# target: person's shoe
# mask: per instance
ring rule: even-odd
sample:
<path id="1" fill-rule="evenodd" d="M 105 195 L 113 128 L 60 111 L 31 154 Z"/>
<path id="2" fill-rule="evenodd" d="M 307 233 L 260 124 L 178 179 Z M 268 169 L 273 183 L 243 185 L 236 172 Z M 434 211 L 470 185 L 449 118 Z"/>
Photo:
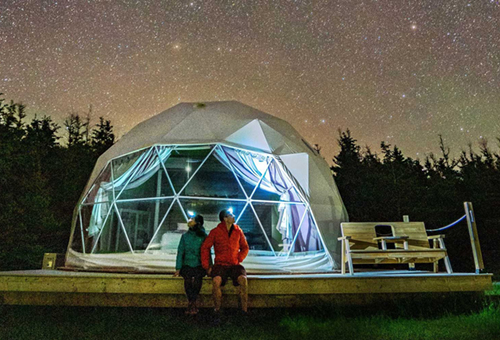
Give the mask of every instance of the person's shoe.
<path id="1" fill-rule="evenodd" d="M 186 315 L 193 315 L 193 313 L 194 307 L 192 302 L 190 302 L 189 301 L 188 306 L 185 312 Z"/>
<path id="2" fill-rule="evenodd" d="M 197 315 L 199 312 L 198 306 L 198 302 L 197 300 L 193 302 L 193 306 L 192 315 Z"/>
<path id="3" fill-rule="evenodd" d="M 222 314 L 220 309 L 218 310 L 216 310 L 214 309 L 212 322 L 214 326 L 217 326 L 221 324 L 221 314 Z"/>

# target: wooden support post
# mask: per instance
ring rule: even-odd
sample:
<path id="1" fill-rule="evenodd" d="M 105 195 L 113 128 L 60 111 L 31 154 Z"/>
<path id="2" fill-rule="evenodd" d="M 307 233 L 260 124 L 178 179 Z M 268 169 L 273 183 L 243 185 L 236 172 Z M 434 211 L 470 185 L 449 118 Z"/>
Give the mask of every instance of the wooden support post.
<path id="1" fill-rule="evenodd" d="M 403 215 L 403 222 L 407 223 L 411 222 L 410 221 L 409 215 Z M 408 263 L 409 269 L 410 270 L 416 270 L 415 265 L 415 263 L 410 263 L 412 262 Z M 404 244 L 404 249 L 408 249 L 408 243 L 406 240 Z"/>
<path id="2" fill-rule="evenodd" d="M 470 238 L 473 255 L 475 266 L 475 271 L 478 275 L 480 271 L 484 270 L 484 265 L 480 245 L 477 231 L 477 227 L 473 209 L 471 202 L 464 202 L 464 206 L 467 222 Z"/>
<path id="3" fill-rule="evenodd" d="M 433 264 L 433 269 L 434 273 L 438 273 L 439 269 L 439 265 L 438 261 L 435 261 Z M 436 249 L 438 248 L 438 239 L 434 239 L 432 240 L 433 246 L 433 248 Z"/>

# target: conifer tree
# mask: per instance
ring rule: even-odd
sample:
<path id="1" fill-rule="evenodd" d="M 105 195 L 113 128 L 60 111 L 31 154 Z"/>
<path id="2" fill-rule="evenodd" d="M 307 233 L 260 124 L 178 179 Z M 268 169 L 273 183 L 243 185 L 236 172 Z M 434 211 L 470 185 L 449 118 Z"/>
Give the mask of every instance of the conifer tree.
<path id="1" fill-rule="evenodd" d="M 94 151 L 98 156 L 105 152 L 106 150 L 114 144 L 115 137 L 113 132 L 113 128 L 110 121 L 106 120 L 102 117 L 100 117 L 100 122 L 96 125 L 97 129 L 93 129 L 92 136 L 91 144 Z"/>

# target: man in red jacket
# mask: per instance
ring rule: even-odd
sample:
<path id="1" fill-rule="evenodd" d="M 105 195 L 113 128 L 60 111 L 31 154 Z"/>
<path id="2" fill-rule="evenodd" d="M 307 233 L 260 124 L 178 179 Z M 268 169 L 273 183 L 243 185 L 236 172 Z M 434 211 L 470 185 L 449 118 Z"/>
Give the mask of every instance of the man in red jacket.
<path id="1" fill-rule="evenodd" d="M 242 230 L 238 225 L 234 224 L 235 220 L 234 215 L 230 212 L 226 210 L 222 210 L 219 214 L 220 223 L 209 234 L 202 245 L 201 252 L 202 265 L 213 279 L 213 296 L 216 313 L 220 310 L 222 297 L 221 286 L 224 286 L 229 276 L 232 280 L 234 286 L 240 286 L 239 293 L 242 311 L 247 313 L 248 297 L 248 290 L 246 272 L 241 263 L 247 256 L 249 249 L 246 239 Z M 210 248 L 214 246 L 215 259 L 213 267 L 209 268 Z"/>

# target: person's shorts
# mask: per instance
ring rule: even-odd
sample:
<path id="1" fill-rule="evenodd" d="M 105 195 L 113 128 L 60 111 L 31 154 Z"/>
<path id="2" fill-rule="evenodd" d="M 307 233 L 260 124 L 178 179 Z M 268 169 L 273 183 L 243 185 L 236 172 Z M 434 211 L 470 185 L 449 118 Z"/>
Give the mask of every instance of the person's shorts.
<path id="1" fill-rule="evenodd" d="M 239 276 L 247 276 L 245 268 L 241 265 L 237 265 L 227 266 L 217 264 L 212 267 L 211 276 L 213 278 L 219 275 L 222 279 L 221 287 L 226 284 L 228 278 L 231 278 L 234 286 L 238 286 L 239 284 L 237 280 Z"/>

